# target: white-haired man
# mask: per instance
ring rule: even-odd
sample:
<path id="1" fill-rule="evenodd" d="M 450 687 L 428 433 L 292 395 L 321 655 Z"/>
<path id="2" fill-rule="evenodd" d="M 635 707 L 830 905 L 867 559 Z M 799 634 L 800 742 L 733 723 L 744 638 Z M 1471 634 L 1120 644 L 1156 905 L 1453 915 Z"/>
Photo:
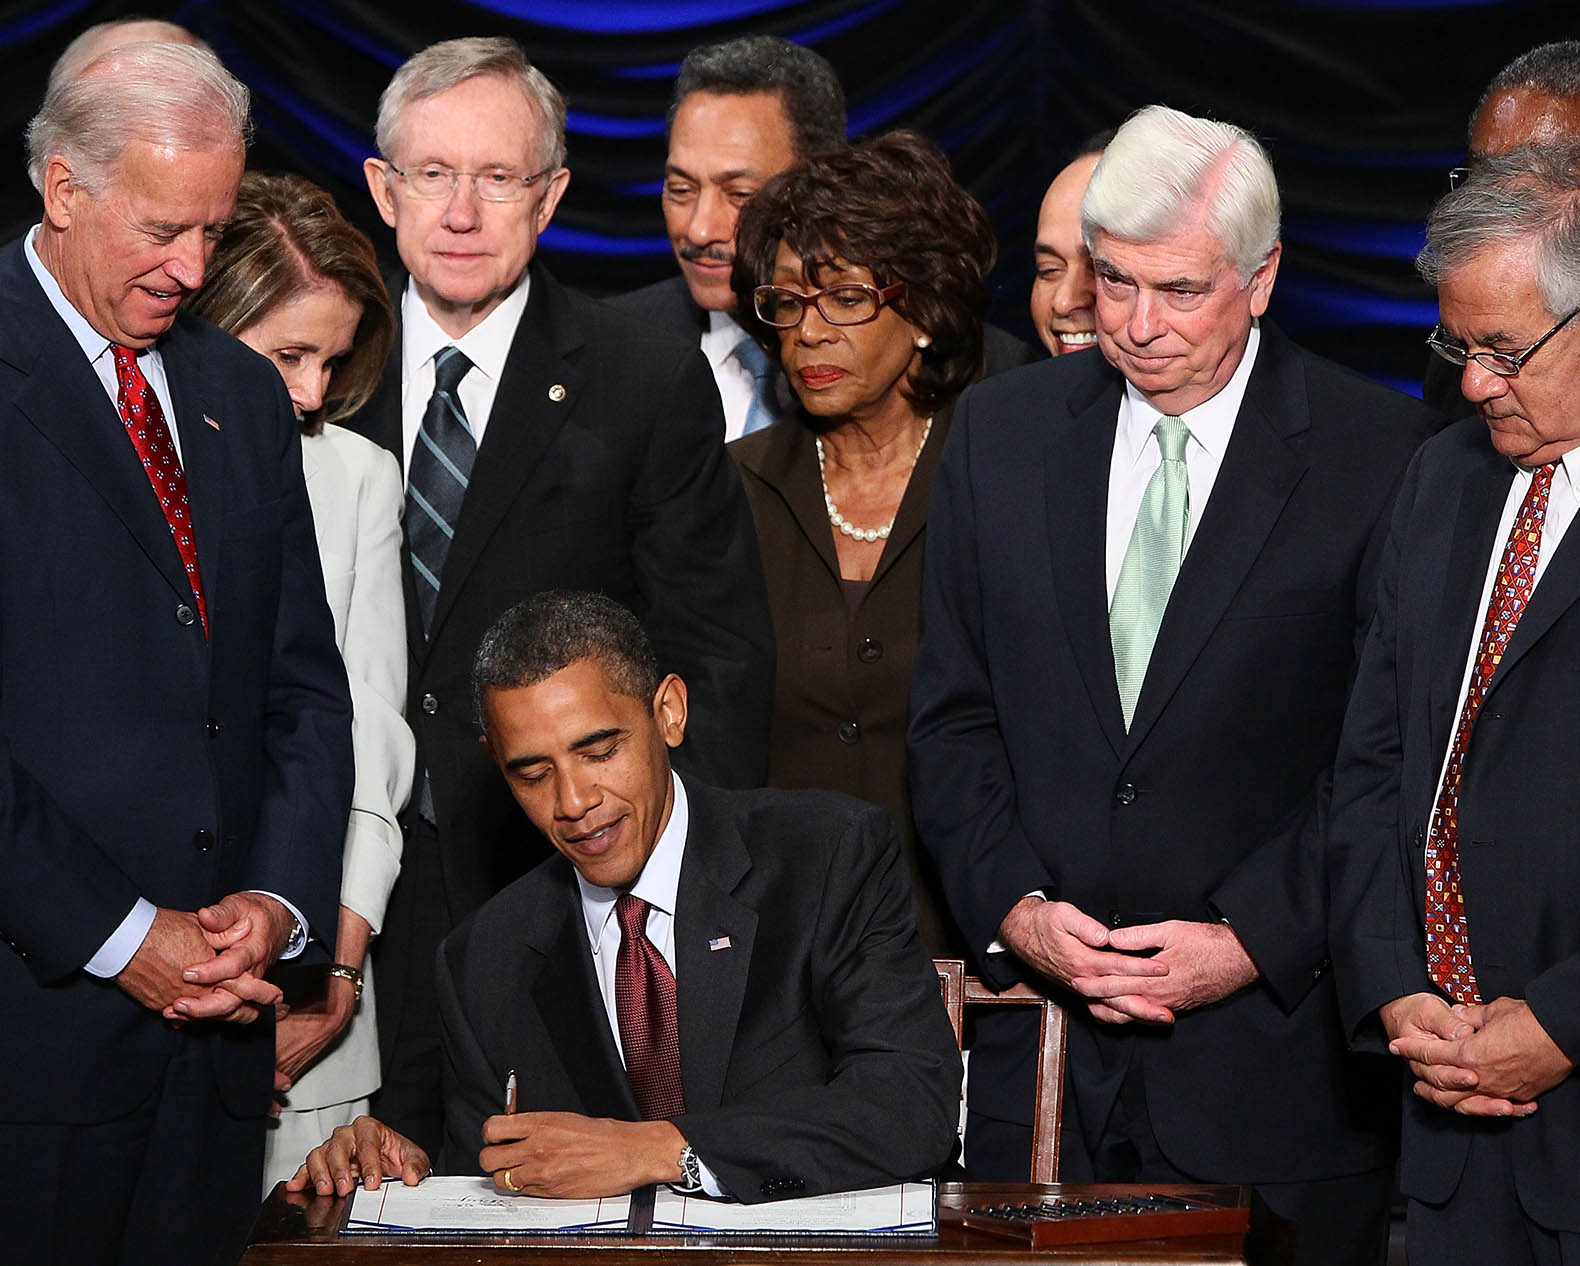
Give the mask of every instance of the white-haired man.
<path id="1" fill-rule="evenodd" d="M 1438 289 L 1442 321 L 1428 341 L 1459 373 L 1464 392 L 1481 416 L 1458 423 L 1422 448 L 1405 477 L 1382 562 L 1377 617 L 1364 649 L 1334 771 L 1332 826 L 1334 962 L 1345 1021 L 1360 1042 L 1407 1060 L 1401 1186 L 1409 1198 L 1405 1243 L 1411 1262 L 1580 1263 L 1580 970 L 1580 852 L 1574 843 L 1580 791 L 1573 764 L 1580 737 L 1580 565 L 1573 524 L 1580 511 L 1580 323 L 1580 147 L 1487 156 L 1430 217 L 1420 270 Z"/>
<path id="2" fill-rule="evenodd" d="M 1355 1102 L 1328 972 L 1321 839 L 1325 786 L 1360 632 L 1372 611 L 1374 536 L 1408 456 L 1432 424 L 1425 407 L 1297 349 L 1263 319 L 1280 260 L 1278 191 L 1266 153 L 1241 129 L 1150 106 L 1120 128 L 1091 177 L 1081 214 L 1097 277 L 1098 356 L 1063 357 L 976 386 L 963 395 L 935 486 L 910 739 L 918 833 L 935 854 L 955 913 L 994 984 L 1024 979 L 1066 1001 L 1073 1017 L 1064 1175 L 1109 1180 L 1220 1180 L 1254 1184 L 1261 1204 L 1293 1227 L 1297 1262 L 1382 1260 L 1391 1143 Z M 966 1159 L 973 1176 L 1024 1176 L 1035 1040 L 1023 1024 L 986 1017 L 974 1046 Z M 1259 1239 L 1252 1260 L 1280 1259 Z"/>
<path id="3" fill-rule="evenodd" d="M 566 188 L 564 100 L 508 38 L 465 38 L 432 45 L 405 62 L 381 96 L 377 132 L 380 156 L 366 160 L 367 183 L 405 266 L 391 283 L 401 326 L 380 391 L 348 425 L 391 450 L 407 479 L 407 624 L 411 655 L 408 711 L 418 742 L 418 786 L 408 810 L 410 833 L 376 958 L 384 1070 L 380 1111 L 433 1151 L 440 1126 L 434 952 L 443 935 L 549 848 L 516 810 L 482 748 L 467 689 L 472 659 L 483 632 L 502 610 L 532 593 L 559 588 L 597 589 L 624 603 L 643 621 L 666 670 L 681 673 L 692 687 L 694 721 L 676 763 L 720 786 L 754 785 L 764 774 L 773 660 L 771 624 L 749 509 L 723 445 L 720 400 L 698 348 L 561 287 L 533 255 Z"/>
<path id="4" fill-rule="evenodd" d="M 11 950 L 0 954 L 0 1151 L 7 1262 L 211 1262 L 238 1248 L 257 1198 L 273 1059 L 272 1024 L 219 1023 L 258 1019 L 280 995 L 262 976 L 276 958 L 334 938 L 340 849 L 352 786 L 349 695 L 324 594 L 293 412 L 273 366 L 182 310 L 233 207 L 243 167 L 248 95 L 209 52 L 171 43 L 134 43 L 56 82 L 29 127 L 29 173 L 43 200 L 42 224 L 0 253 L 0 535 L 0 664 L 0 926 Z"/>

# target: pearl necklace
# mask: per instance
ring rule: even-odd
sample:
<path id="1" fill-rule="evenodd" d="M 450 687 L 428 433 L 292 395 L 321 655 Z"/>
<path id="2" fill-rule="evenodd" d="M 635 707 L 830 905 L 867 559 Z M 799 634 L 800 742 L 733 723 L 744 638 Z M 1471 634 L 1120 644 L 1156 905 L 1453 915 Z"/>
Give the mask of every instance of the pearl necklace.
<path id="1" fill-rule="evenodd" d="M 895 519 L 891 517 L 890 521 L 880 528 L 863 529 L 855 527 L 845 519 L 830 496 L 826 480 L 824 448 L 821 437 L 816 437 L 815 442 L 820 478 L 829 523 L 847 537 L 859 541 L 872 542 L 889 539 Z M 911 463 L 912 472 L 929 437 L 933 420 L 930 416 L 926 421 L 921 439 Z"/>

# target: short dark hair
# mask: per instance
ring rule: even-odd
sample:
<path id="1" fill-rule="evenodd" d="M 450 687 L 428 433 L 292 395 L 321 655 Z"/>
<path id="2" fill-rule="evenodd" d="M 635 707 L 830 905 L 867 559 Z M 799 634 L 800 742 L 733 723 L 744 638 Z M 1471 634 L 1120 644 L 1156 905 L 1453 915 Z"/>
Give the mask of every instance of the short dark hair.
<path id="1" fill-rule="evenodd" d="M 907 289 L 892 306 L 932 339 L 905 389 L 906 398 L 927 414 L 937 411 L 970 383 L 982 366 L 982 321 L 989 299 L 986 278 L 996 257 L 996 241 L 987 215 L 975 198 L 955 181 L 947 158 L 931 141 L 913 132 L 897 131 L 810 159 L 772 178 L 744 207 L 739 221 L 732 286 L 740 302 L 740 319 L 774 359 L 779 355 L 778 333 L 755 318 L 751 291 L 772 281 L 775 256 L 782 240 L 798 255 L 812 280 L 834 257 L 870 269 L 880 288 L 903 280 Z"/>
<path id="2" fill-rule="evenodd" d="M 487 692 L 537 684 L 572 664 L 585 659 L 597 660 L 615 692 L 651 703 L 661 682 L 656 657 L 645 633 L 635 616 L 621 603 L 597 592 L 557 590 L 541 592 L 510 607 L 488 627 L 474 659 L 472 689 L 474 706 L 480 721 L 487 721 L 483 706 Z"/>
<path id="3" fill-rule="evenodd" d="M 1517 57 L 1494 76 L 1478 100 L 1471 116 L 1472 128 L 1490 99 L 1500 93 L 1523 90 L 1551 97 L 1580 99 L 1580 40 L 1565 40 L 1547 43 L 1531 49 Z"/>
<path id="4" fill-rule="evenodd" d="M 683 59 L 668 112 L 666 128 L 671 125 L 683 100 L 695 92 L 735 95 L 778 93 L 792 128 L 797 158 L 806 158 L 844 145 L 846 137 L 846 110 L 843 90 L 831 64 L 815 51 L 773 35 L 755 35 L 695 48 Z"/>

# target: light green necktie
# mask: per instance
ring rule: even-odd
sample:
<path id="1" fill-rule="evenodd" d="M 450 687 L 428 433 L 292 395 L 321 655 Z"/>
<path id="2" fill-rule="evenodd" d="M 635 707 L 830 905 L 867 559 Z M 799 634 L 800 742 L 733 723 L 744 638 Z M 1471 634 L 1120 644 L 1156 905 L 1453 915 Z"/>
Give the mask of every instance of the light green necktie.
<path id="1" fill-rule="evenodd" d="M 1126 730 L 1130 727 L 1157 634 L 1183 557 L 1189 513 L 1188 475 L 1184 458 L 1189 429 L 1179 417 L 1164 414 L 1153 429 L 1163 458 L 1146 488 L 1119 575 L 1109 617 L 1117 682 Z"/>

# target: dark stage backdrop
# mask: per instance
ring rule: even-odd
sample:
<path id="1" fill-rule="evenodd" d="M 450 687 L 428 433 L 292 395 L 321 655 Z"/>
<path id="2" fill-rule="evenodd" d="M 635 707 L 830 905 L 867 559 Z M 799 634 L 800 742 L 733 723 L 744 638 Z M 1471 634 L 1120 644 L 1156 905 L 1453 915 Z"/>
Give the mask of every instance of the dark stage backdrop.
<path id="1" fill-rule="evenodd" d="M 22 129 L 40 97 L 49 64 L 71 36 L 90 23 L 131 13 L 174 18 L 206 37 L 256 95 L 255 167 L 297 170 L 328 187 L 387 255 L 389 236 L 372 212 L 361 177 L 379 91 L 402 59 L 428 42 L 464 34 L 513 34 L 568 97 L 572 186 L 540 248 L 561 278 L 595 293 L 619 292 L 667 275 L 672 267 L 658 209 L 665 102 L 679 59 L 693 45 L 748 32 L 773 32 L 816 48 L 832 60 L 848 91 L 853 135 L 911 126 L 940 140 L 997 225 L 1001 244 L 993 319 L 1031 336 L 1023 308 L 1030 278 L 1030 242 L 1041 192 L 1077 140 L 1154 100 L 1247 125 L 1271 146 L 1284 194 L 1286 250 L 1273 315 L 1307 345 L 1410 390 L 1418 383 L 1436 304 L 1411 271 L 1424 216 L 1464 149 L 1465 120 L 1487 78 L 1515 54 L 1536 43 L 1580 35 L 1580 5 L 1573 0 L 1246 0 L 1238 4 L 1166 0 L 486 0 L 413 4 L 379 0 L 192 0 L 178 5 L 31 0 L 0 4 L 0 69 L 9 84 L 3 120 L 12 175 L 0 197 L 7 238 L 37 219 L 37 201 L 23 173 Z"/>

